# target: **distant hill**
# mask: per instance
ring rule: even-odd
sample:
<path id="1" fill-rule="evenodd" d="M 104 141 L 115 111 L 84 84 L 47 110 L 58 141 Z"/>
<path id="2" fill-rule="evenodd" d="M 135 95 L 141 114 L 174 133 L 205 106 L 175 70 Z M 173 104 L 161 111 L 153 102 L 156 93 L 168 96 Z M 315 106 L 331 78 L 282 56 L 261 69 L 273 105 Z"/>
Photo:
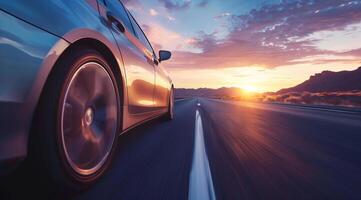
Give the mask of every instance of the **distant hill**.
<path id="1" fill-rule="evenodd" d="M 341 71 L 339 72 L 325 71 L 316 74 L 310 77 L 309 79 L 298 85 L 290 88 L 282 89 L 275 93 L 280 94 L 292 92 L 333 92 L 344 91 L 361 90 L 361 66 L 359 68 L 353 71 Z"/>
<path id="2" fill-rule="evenodd" d="M 233 87 L 227 88 L 228 87 L 224 87 L 216 89 L 204 88 L 192 89 L 180 88 L 176 88 L 175 91 L 175 98 L 179 98 L 198 97 L 217 98 L 232 97 L 236 97 L 241 96 L 242 92 L 242 90 L 238 88 Z"/>

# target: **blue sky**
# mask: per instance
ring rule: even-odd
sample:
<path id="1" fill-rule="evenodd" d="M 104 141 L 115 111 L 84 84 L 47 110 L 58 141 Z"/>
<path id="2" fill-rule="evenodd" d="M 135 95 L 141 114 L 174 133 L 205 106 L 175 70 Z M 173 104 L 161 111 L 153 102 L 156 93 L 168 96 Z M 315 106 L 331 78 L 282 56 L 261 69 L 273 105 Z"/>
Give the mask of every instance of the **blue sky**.
<path id="1" fill-rule="evenodd" d="M 268 5 L 274 3 L 279 3 L 279 0 L 276 1 L 272 0 L 264 1 L 266 0 L 258 0 L 244 1 L 240 0 L 236 1 L 228 0 L 223 1 L 219 0 L 218 1 L 204 0 L 188 0 L 169 1 L 149 0 L 145 1 L 137 0 L 130 0 L 125 1 L 135 18 L 142 24 L 161 24 L 171 30 L 180 34 L 185 37 L 197 37 L 203 33 L 209 34 L 216 33 L 217 38 L 220 39 L 224 38 L 229 32 L 231 28 L 231 22 L 228 18 L 233 15 L 247 14 L 253 9 L 257 9 L 265 5 Z M 165 6 L 167 5 L 163 2 L 170 2 L 175 5 L 174 8 Z M 153 13 L 156 16 L 152 16 Z"/>
<path id="2" fill-rule="evenodd" d="M 198 87 L 234 87 L 253 88 L 258 91 L 275 91 L 281 88 L 292 86 L 303 81 L 313 74 L 326 70 L 338 71 L 343 70 L 352 70 L 361 65 L 361 0 L 281 0 L 274 1 L 250 0 L 123 0 L 143 28 L 155 49 L 170 49 L 173 53 L 173 58 L 166 65 L 171 74 L 176 86 L 189 88 Z"/>

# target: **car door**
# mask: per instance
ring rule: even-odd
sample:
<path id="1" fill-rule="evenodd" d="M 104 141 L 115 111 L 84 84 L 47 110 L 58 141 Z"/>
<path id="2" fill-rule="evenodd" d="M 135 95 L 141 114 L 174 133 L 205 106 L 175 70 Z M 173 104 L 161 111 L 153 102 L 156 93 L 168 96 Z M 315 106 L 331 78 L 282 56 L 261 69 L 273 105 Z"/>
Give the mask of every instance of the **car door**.
<path id="1" fill-rule="evenodd" d="M 168 74 L 164 68 L 163 67 L 161 63 L 159 63 L 155 68 L 155 74 L 156 78 L 155 80 L 155 84 L 154 101 L 155 107 L 160 108 L 164 108 L 168 106 L 169 102 L 169 98 L 171 86 L 171 82 Z"/>
<path id="2" fill-rule="evenodd" d="M 153 53 L 141 39 L 132 19 L 127 10 L 119 0 L 105 0 L 106 6 L 106 18 L 113 23 L 112 27 L 112 31 L 123 58 L 123 62 L 125 67 L 128 98 L 128 112 L 131 114 L 138 114 L 148 112 L 154 110 L 154 93 L 155 71 L 154 66 Z"/>

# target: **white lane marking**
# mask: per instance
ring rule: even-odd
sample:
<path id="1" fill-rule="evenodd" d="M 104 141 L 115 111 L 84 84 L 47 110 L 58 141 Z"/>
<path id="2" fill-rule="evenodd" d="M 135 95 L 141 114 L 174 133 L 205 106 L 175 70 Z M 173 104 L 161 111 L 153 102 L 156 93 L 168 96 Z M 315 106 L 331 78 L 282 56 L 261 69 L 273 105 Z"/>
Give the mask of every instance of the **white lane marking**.
<path id="1" fill-rule="evenodd" d="M 194 150 L 193 155 L 192 166 L 190 174 L 189 187 L 188 200 L 216 200 L 213 184 L 212 178 L 210 170 L 209 163 L 205 149 L 203 130 L 201 117 L 199 112 L 197 109 L 196 113 L 195 128 L 195 133 Z"/>
<path id="2" fill-rule="evenodd" d="M 199 103 L 197 103 L 197 106 L 201 106 L 201 104 Z"/>

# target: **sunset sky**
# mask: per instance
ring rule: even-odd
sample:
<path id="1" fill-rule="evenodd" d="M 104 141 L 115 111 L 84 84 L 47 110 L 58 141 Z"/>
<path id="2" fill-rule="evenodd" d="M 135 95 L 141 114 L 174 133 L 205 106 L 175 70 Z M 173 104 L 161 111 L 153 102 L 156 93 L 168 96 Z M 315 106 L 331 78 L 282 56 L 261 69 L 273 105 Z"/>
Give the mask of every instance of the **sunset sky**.
<path id="1" fill-rule="evenodd" d="M 259 92 L 274 91 L 301 83 L 311 75 L 326 70 L 336 71 L 347 70 L 354 70 L 361 65 L 361 0 L 354 1 L 316 0 L 312 1 L 290 0 L 128 0 L 122 0 L 143 28 L 156 51 L 160 49 L 172 50 L 173 55 L 172 60 L 165 64 L 177 88 L 190 88 L 207 87 L 211 88 L 228 87 L 238 87 Z"/>

